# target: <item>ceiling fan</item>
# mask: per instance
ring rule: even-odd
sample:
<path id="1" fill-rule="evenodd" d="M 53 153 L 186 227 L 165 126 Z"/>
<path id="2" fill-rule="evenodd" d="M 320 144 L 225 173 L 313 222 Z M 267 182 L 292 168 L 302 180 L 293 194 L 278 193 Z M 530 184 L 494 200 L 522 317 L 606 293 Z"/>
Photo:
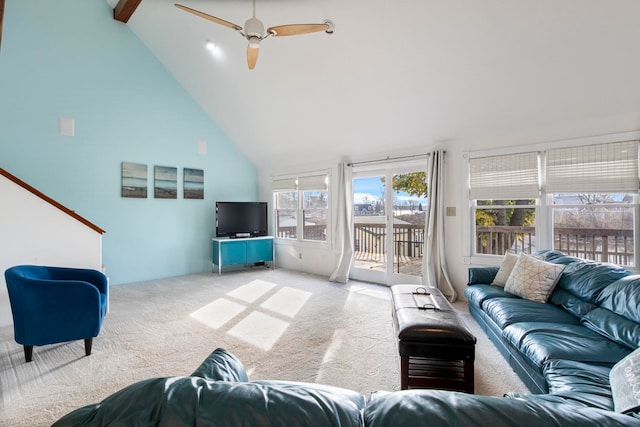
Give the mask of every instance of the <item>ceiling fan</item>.
<path id="1" fill-rule="evenodd" d="M 265 30 L 264 25 L 255 15 L 255 0 L 253 0 L 253 16 L 245 22 L 244 28 L 238 25 L 222 19 L 188 7 L 180 4 L 175 4 L 176 7 L 180 9 L 216 23 L 233 29 L 239 32 L 248 41 L 247 56 L 247 61 L 249 69 L 254 69 L 258 58 L 260 42 L 265 39 L 271 36 L 285 36 L 298 35 L 322 31 L 331 34 L 334 32 L 334 25 L 329 19 L 320 24 L 292 24 L 270 27 Z"/>

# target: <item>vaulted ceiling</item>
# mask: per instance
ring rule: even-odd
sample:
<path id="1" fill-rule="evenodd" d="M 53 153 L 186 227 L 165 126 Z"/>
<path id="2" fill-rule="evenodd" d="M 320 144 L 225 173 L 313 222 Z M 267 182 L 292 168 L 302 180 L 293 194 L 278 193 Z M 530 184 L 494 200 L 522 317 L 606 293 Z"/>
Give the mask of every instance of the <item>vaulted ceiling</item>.
<path id="1" fill-rule="evenodd" d="M 281 166 L 398 151 L 416 151 L 445 141 L 469 146 L 489 140 L 526 144 L 548 135 L 574 137 L 589 133 L 640 129 L 640 0 L 628 0 L 256 0 L 256 15 L 267 27 L 284 24 L 321 22 L 328 18 L 335 23 L 335 34 L 321 32 L 292 37 L 272 37 L 262 42 L 256 69 L 247 70 L 246 40 L 233 30 L 177 9 L 174 1 L 242 26 L 252 13 L 252 0 L 120 0 L 120 7 L 132 9 L 128 25 L 240 149 L 257 165 Z M 208 39 L 219 47 L 213 54 L 204 47 Z M 116 9 L 119 0 L 107 0 Z"/>

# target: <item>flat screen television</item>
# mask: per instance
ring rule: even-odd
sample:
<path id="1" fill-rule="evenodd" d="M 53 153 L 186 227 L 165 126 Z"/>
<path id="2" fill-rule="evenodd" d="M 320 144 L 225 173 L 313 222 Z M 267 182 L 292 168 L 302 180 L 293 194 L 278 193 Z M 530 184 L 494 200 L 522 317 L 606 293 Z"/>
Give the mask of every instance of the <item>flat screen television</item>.
<path id="1" fill-rule="evenodd" d="M 268 210 L 266 202 L 222 202 L 218 201 L 216 204 L 216 237 L 223 237 L 235 238 L 246 237 L 256 237 L 268 235 L 268 221 L 267 216 Z"/>

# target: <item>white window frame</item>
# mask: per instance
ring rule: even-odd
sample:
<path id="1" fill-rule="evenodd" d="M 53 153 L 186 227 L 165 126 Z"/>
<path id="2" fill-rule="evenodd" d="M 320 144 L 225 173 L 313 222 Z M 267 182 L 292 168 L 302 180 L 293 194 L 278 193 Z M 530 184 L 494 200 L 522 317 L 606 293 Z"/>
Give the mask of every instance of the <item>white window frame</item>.
<path id="1" fill-rule="evenodd" d="M 284 176 L 272 177 L 273 222 L 274 238 L 280 242 L 291 242 L 302 243 L 312 245 L 322 245 L 327 246 L 331 240 L 331 188 L 330 171 L 320 171 Z M 304 202 L 304 195 L 305 191 L 327 191 L 326 226 L 325 240 L 304 239 L 304 215 L 305 211 Z M 298 192 L 296 227 L 296 238 L 284 238 L 278 237 L 277 220 L 277 192 Z M 282 189 L 277 188 L 278 183 L 283 183 L 287 186 L 291 186 L 296 188 Z M 320 185 L 320 177 L 321 179 L 324 183 Z M 324 188 L 315 188 L 319 186 L 324 186 Z"/>
<path id="2" fill-rule="evenodd" d="M 468 209 L 463 210 L 462 220 L 468 225 L 463 228 L 463 263 L 478 265 L 499 265 L 504 255 L 475 254 L 475 248 L 476 228 L 475 223 L 475 216 L 476 202 L 470 196 L 469 187 L 470 179 L 469 160 L 475 158 L 515 154 L 530 152 L 534 150 L 541 152 L 540 170 L 541 178 L 541 194 L 536 207 L 536 238 L 538 250 L 553 247 L 553 193 L 547 193 L 545 187 L 545 156 L 547 151 L 552 149 L 611 143 L 633 140 L 640 140 L 640 131 L 616 134 L 547 143 L 543 143 L 525 146 L 474 152 L 463 152 L 462 157 L 466 178 L 467 191 L 463 193 L 463 206 L 467 205 Z M 636 191 L 634 199 L 635 203 L 626 207 L 634 206 L 634 245 L 635 267 L 625 267 L 631 270 L 640 271 L 640 206 L 638 202 L 640 198 L 640 192 Z"/>

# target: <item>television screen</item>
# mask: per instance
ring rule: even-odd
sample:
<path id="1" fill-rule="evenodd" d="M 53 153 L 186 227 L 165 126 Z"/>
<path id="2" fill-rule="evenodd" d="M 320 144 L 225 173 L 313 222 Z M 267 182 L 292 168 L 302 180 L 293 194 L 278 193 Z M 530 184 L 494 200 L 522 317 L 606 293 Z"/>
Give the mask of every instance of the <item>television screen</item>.
<path id="1" fill-rule="evenodd" d="M 216 237 L 255 237 L 268 235 L 267 202 L 216 202 Z"/>

